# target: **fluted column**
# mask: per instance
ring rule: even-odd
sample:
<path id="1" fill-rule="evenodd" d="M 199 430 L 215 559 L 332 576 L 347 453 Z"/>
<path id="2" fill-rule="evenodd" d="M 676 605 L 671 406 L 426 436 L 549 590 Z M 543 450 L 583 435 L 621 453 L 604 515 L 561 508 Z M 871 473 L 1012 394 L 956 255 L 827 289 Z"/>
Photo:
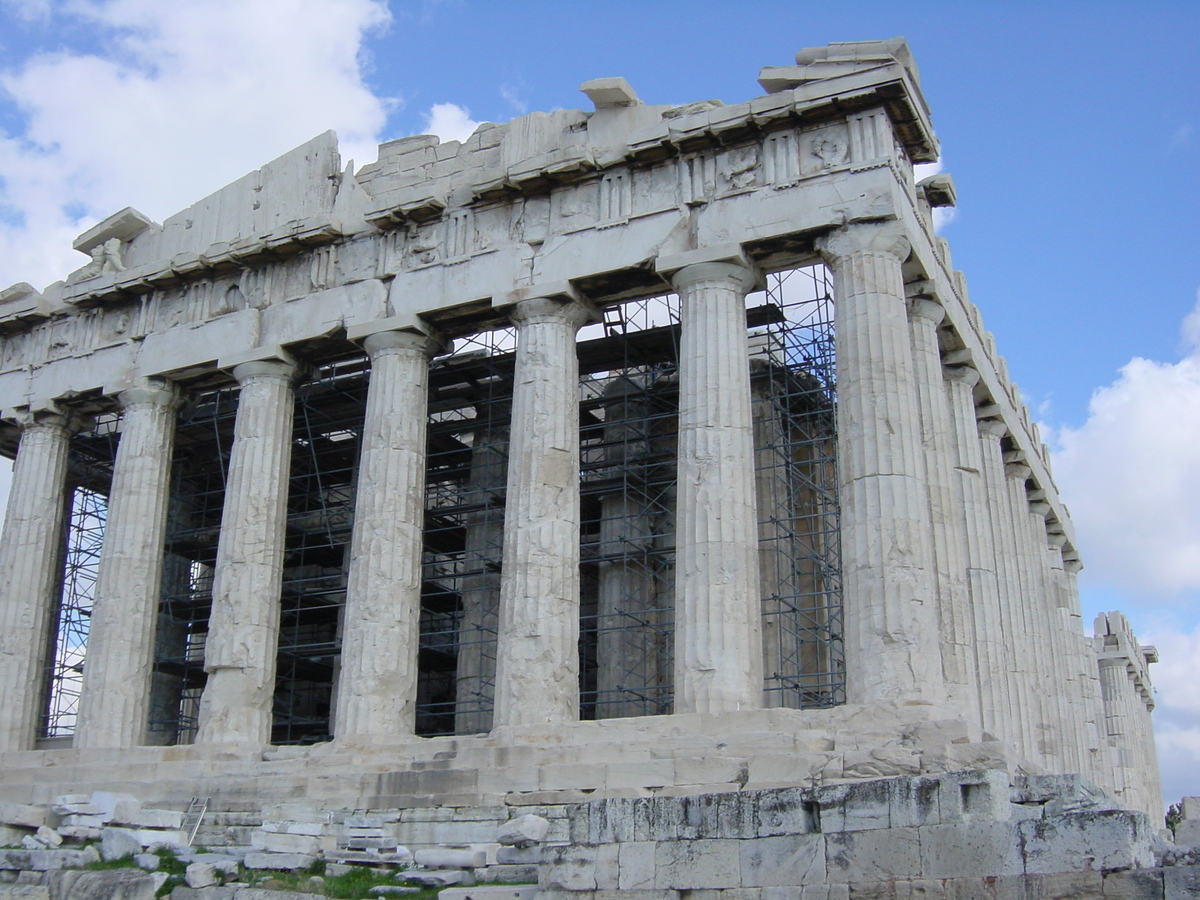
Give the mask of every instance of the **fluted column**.
<path id="1" fill-rule="evenodd" d="M 977 722 L 980 717 L 976 662 L 966 575 L 963 510 L 957 498 L 953 474 L 952 421 L 945 384 L 937 333 L 937 327 L 946 313 L 940 303 L 918 296 L 909 305 L 910 331 L 925 454 L 940 628 L 941 667 L 945 684 L 947 705 L 957 714 Z"/>
<path id="2" fill-rule="evenodd" d="M 154 379 L 118 395 L 123 413 L 97 578 L 74 743 L 77 748 L 107 748 L 139 746 L 146 743 L 162 573 L 176 413 L 182 400 L 171 383 Z"/>
<path id="3" fill-rule="evenodd" d="M 909 251 L 909 242 L 895 223 L 845 227 L 819 240 L 819 248 L 834 272 L 837 352 L 838 409 L 837 413 L 841 487 L 844 614 L 848 701 L 855 703 L 886 701 L 940 705 L 944 700 L 930 517 L 917 391 L 901 267 Z"/>
<path id="4" fill-rule="evenodd" d="M 977 669 L 976 680 L 983 727 L 993 734 L 1007 736 L 1007 717 L 1011 708 L 1002 647 L 1005 636 L 1000 622 L 999 595 L 992 527 L 983 477 L 979 427 L 972 390 L 980 378 L 978 371 L 970 367 L 950 367 L 944 371 L 953 420 L 957 455 L 957 491 L 964 517 L 965 559 Z"/>
<path id="5" fill-rule="evenodd" d="M 429 358 L 441 345 L 425 335 L 395 331 L 371 335 L 362 342 L 371 364 L 358 474 L 345 608 L 334 732 L 339 739 L 400 737 L 414 733 L 417 686 L 420 608 L 422 577 L 421 564 L 424 506 Z"/>
<path id="6" fill-rule="evenodd" d="M 265 744 L 270 740 L 275 679 L 294 406 L 292 385 L 297 373 L 296 364 L 276 359 L 238 364 L 232 371 L 241 388 L 227 479 L 213 587 L 213 603 L 205 649 L 205 669 L 209 676 L 201 699 L 197 742 L 237 742 Z"/>
<path id="7" fill-rule="evenodd" d="M 747 266 L 724 262 L 706 262 L 686 266 L 674 274 L 673 282 L 681 301 L 681 332 L 679 358 L 680 400 L 679 404 L 674 706 L 675 713 L 717 713 L 763 706 L 763 661 L 757 511 L 745 296 L 757 276 Z"/>
<path id="8" fill-rule="evenodd" d="M 33 750 L 42 709 L 46 656 L 52 640 L 52 617 L 61 583 L 63 525 L 66 506 L 65 487 L 69 441 L 79 424 L 68 416 L 42 413 L 28 415 L 23 423 L 0 544 L 0 689 L 4 696 L 0 708 L 0 751 Z"/>
<path id="9" fill-rule="evenodd" d="M 574 335 L 590 316 L 590 308 L 579 302 L 533 297 L 517 304 L 511 317 L 518 329 L 508 473 L 496 671 L 494 726 L 555 725 L 578 719 L 579 558 L 580 531 L 578 362 Z"/>
<path id="10" fill-rule="evenodd" d="M 1001 441 L 1008 432 L 1007 426 L 1000 419 L 982 419 L 979 424 L 983 476 L 987 494 L 994 545 L 999 589 L 999 617 L 1002 640 L 1000 646 L 1004 676 L 1008 683 L 1008 728 L 1003 737 L 1018 746 L 1028 758 L 1032 742 L 1033 722 L 1034 717 L 1024 656 L 1028 653 L 1028 634 L 1021 620 L 1022 593 L 1016 550 L 1016 540 L 1008 492 Z"/>

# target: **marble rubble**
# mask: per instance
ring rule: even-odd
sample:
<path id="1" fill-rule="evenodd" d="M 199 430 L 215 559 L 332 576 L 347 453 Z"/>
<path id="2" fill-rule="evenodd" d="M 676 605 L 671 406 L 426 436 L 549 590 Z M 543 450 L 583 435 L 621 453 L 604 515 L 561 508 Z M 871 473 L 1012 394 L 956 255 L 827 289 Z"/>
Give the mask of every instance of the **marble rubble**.
<path id="1" fill-rule="evenodd" d="M 271 831 L 267 809 L 302 797 L 313 809 L 386 818 L 355 837 L 419 848 L 488 842 L 508 820 L 537 814 L 565 849 L 542 891 L 757 890 L 770 897 L 756 831 L 712 837 L 726 874 L 693 867 L 683 834 L 628 842 L 556 833 L 591 803 L 663 802 L 675 812 L 774 790 L 840 790 L 978 775 L 996 805 L 984 818 L 893 822 L 842 843 L 797 821 L 784 830 L 791 875 L 839 897 L 841 858 L 858 879 L 947 879 L 916 846 L 950 823 L 966 855 L 976 839 L 998 848 L 978 874 L 999 878 L 1095 871 L 1106 824 L 1078 824 L 1082 849 L 1033 858 L 1005 791 L 1047 777 L 1047 809 L 1085 790 L 1107 798 L 1115 868 L 1153 869 L 1150 839 L 1163 818 L 1151 727 L 1153 647 L 1141 647 L 1120 613 L 1103 614 L 1086 636 L 1075 582 L 1082 561 L 1038 431 L 934 223 L 934 210 L 956 202 L 951 176 L 915 174 L 940 153 L 908 44 L 899 39 L 813 47 L 759 74 L 764 93 L 746 102 L 653 106 L 620 77 L 584 83 L 592 109 L 534 113 L 445 144 L 428 134 L 381 144 L 375 163 L 344 166 L 330 131 L 158 224 L 130 207 L 89 228 L 74 244 L 91 262 L 41 291 L 24 282 L 0 291 L 0 451 L 16 460 L 0 550 L 0 780 L 4 829 L 44 826 L 36 807 L 60 795 L 126 791 L 170 811 L 209 797 L 208 843 L 239 843 L 257 828 L 253 853 L 314 855 L 324 833 Z M 896 866 L 858 871 L 871 840 Z M 93 572 L 80 580 L 89 539 L 99 550 Z"/>

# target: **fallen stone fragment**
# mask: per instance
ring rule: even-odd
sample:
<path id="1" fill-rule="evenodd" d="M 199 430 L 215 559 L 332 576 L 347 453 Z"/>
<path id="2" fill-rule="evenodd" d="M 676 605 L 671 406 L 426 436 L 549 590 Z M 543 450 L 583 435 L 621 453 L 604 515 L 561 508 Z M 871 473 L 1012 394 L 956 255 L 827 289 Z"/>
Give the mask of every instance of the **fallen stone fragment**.
<path id="1" fill-rule="evenodd" d="M 100 854 L 104 860 L 110 861 L 129 856 L 133 856 L 142 852 L 143 846 L 132 833 L 122 829 L 114 828 L 104 828 L 101 833 Z"/>
<path id="2" fill-rule="evenodd" d="M 473 874 L 462 870 L 443 870 L 435 871 L 419 869 L 411 869 L 399 874 L 403 880 L 417 884 L 423 887 L 445 887 L 458 884 L 469 885 L 473 882 Z"/>
<path id="3" fill-rule="evenodd" d="M 136 865 L 143 870 L 152 872 L 157 870 L 161 864 L 161 859 L 156 854 L 150 853 L 140 853 L 134 855 L 133 859 Z"/>
<path id="4" fill-rule="evenodd" d="M 220 884 L 221 878 L 214 866 L 208 863 L 197 863 L 188 864 L 185 874 L 185 881 L 190 888 L 201 888 Z"/>
<path id="5" fill-rule="evenodd" d="M 418 866 L 431 869 L 472 869 L 486 866 L 486 852 L 481 850 L 432 848 L 416 851 L 414 858 Z"/>
<path id="6" fill-rule="evenodd" d="M 550 825 L 548 819 L 532 814 L 527 814 L 511 819 L 500 826 L 497 835 L 497 841 L 503 845 L 524 848 L 539 843 L 544 840 Z"/>
<path id="7" fill-rule="evenodd" d="M 369 892 L 374 895 L 381 896 L 391 896 L 415 893 L 419 893 L 421 888 L 417 887 L 396 885 L 379 885 L 371 888 Z"/>
<path id="8" fill-rule="evenodd" d="M 52 848 L 58 848 L 63 842 L 63 837 L 53 829 L 46 826 L 41 826 L 37 829 L 36 836 L 45 846 Z"/>

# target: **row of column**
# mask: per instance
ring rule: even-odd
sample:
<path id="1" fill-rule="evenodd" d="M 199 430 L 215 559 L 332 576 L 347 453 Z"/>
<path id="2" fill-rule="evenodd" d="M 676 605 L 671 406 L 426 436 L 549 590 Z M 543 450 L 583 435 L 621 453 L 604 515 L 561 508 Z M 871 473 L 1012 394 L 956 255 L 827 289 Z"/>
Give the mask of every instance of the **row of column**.
<path id="1" fill-rule="evenodd" d="M 1086 681 L 1076 658 L 1056 643 L 1048 595 L 1069 606 L 1071 583 L 1046 563 L 1047 537 L 1025 495 L 1026 467 L 1002 456 L 1003 423 L 985 416 L 977 428 L 970 367 L 943 368 L 936 331 L 943 310 L 929 298 L 907 298 L 903 267 L 910 245 L 894 223 L 841 228 L 817 242 L 835 278 L 845 649 L 848 701 L 932 706 L 975 719 L 1026 748 L 1051 745 L 1046 653 L 1063 653 L 1065 673 Z M 675 654 L 675 712 L 716 713 L 761 707 L 763 675 L 754 451 L 744 297 L 758 277 L 744 260 L 696 262 L 669 273 L 681 302 Z M 576 332 L 595 312 L 577 297 L 521 300 L 511 315 L 518 331 L 504 528 L 494 726 L 555 725 L 578 717 L 579 467 Z M 340 740 L 368 741 L 411 734 L 415 716 L 429 358 L 440 345 L 422 334 L 387 332 L 365 338 L 371 369 L 356 500 L 334 729 Z M 270 738 L 296 362 L 281 358 L 243 363 L 232 369 L 241 389 L 216 568 L 198 742 L 265 744 Z M 177 392 L 168 382 L 150 382 L 120 396 L 124 412 L 76 734 L 79 748 L 144 744 Z M 39 663 L 48 640 L 61 529 L 66 450 L 73 424 L 62 417 L 40 416 L 25 424 L 0 554 L 0 683 L 24 692 L 0 713 L 0 750 L 31 748 L 38 709 Z M 1018 636 L 1050 635 L 1026 657 L 1017 652 Z"/>
<path id="2" fill-rule="evenodd" d="M 737 262 L 692 265 L 674 274 L 684 311 L 681 381 L 679 592 L 677 711 L 717 712 L 761 706 L 762 675 L 748 350 L 745 338 L 744 297 L 756 274 Z M 517 303 L 512 317 L 518 331 L 501 591 L 495 725 L 557 724 L 578 715 L 579 469 L 576 331 L 596 313 L 578 298 L 536 298 Z M 423 335 L 389 331 L 365 338 L 371 368 L 352 536 L 335 730 L 341 740 L 368 740 L 412 733 L 416 692 L 429 358 L 439 345 Z M 245 362 L 231 371 L 241 387 L 216 561 L 197 742 L 264 744 L 270 739 L 296 366 L 290 358 Z M 167 381 L 151 380 L 119 396 L 123 414 L 75 737 L 80 748 L 135 746 L 145 743 L 178 390 Z M 62 416 L 39 416 L 24 424 L 0 556 L 0 684 L 18 689 L 0 719 L 0 751 L 33 747 L 56 589 L 68 445 L 75 426 Z"/>

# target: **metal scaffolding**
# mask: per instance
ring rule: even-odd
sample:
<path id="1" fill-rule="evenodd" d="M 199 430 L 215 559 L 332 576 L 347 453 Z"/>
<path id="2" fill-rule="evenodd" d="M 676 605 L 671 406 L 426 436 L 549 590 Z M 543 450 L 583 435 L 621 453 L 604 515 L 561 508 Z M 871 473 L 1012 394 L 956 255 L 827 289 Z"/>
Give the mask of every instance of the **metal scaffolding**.
<path id="1" fill-rule="evenodd" d="M 577 346 L 580 366 L 581 534 L 580 713 L 584 719 L 665 714 L 672 709 L 676 455 L 679 325 L 678 298 L 668 295 L 606 308 L 603 321 L 582 329 Z M 768 291 L 747 298 L 758 500 L 766 697 L 768 705 L 807 709 L 844 703 L 832 301 L 827 272 L 820 266 L 770 276 Z M 490 730 L 493 701 L 508 447 L 516 337 L 512 328 L 459 337 L 455 354 L 434 361 L 430 375 L 428 450 L 416 729 L 419 734 L 469 734 Z M 369 375 L 366 357 L 359 352 L 318 367 L 297 386 L 272 742 L 282 745 L 328 740 L 338 666 L 356 472 Z M 236 386 L 197 392 L 179 414 L 152 695 L 151 736 L 158 743 L 185 743 L 194 739 L 217 546 L 237 401 Z M 95 477 L 73 494 L 72 537 L 53 690 L 72 711 L 85 626 L 86 612 L 67 614 L 69 598 L 81 611 L 90 604 L 86 561 L 98 553 L 107 483 Z M 48 719 L 47 733 L 69 733 L 74 713 L 65 708 Z M 91 453 L 109 478 L 115 440 Z"/>

